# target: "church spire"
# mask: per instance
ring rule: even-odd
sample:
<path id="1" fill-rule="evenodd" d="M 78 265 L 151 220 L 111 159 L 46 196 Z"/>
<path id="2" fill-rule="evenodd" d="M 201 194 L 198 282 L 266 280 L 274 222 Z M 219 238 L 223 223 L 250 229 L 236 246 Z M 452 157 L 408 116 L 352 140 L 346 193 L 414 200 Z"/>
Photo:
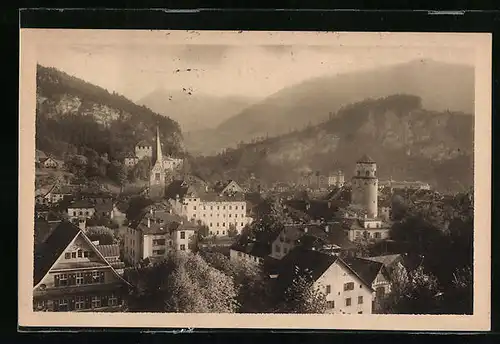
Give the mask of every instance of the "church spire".
<path id="1" fill-rule="evenodd" d="M 162 154 L 160 138 L 159 132 L 159 128 L 157 125 L 156 143 L 156 162 L 161 164 L 162 162 Z"/>

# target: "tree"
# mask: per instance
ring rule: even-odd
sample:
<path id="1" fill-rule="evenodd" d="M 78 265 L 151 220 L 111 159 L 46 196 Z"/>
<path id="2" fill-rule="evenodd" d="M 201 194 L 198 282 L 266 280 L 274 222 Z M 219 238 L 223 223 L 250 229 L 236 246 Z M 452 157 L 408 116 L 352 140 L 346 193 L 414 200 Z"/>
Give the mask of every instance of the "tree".
<path id="1" fill-rule="evenodd" d="M 218 252 L 203 252 L 202 256 L 208 264 L 232 278 L 237 294 L 236 300 L 239 306 L 238 312 L 245 313 L 262 313 L 270 311 L 270 300 L 269 279 L 268 275 L 264 273 L 260 267 L 245 260 L 232 261 L 226 256 Z"/>
<path id="2" fill-rule="evenodd" d="M 128 275 L 128 277 L 136 287 L 131 298 L 131 309 L 136 311 L 171 312 L 202 313 L 233 313 L 237 308 L 235 287 L 230 277 L 209 265 L 198 255 L 172 250 L 162 262 L 142 268 L 137 269 L 134 273 Z"/>
<path id="3" fill-rule="evenodd" d="M 405 270 L 398 270 L 393 274 L 391 291 L 381 303 L 381 308 L 383 313 L 400 314 L 436 314 L 440 313 L 440 302 L 439 298 L 440 292 L 437 279 L 434 275 L 425 272 L 423 266 L 421 265 L 414 270 L 407 274 Z"/>
<path id="4" fill-rule="evenodd" d="M 93 241 L 99 241 L 99 245 L 109 245 L 118 243 L 118 237 L 115 231 L 107 227 L 103 226 L 89 226 L 83 231 L 89 239 Z"/>
<path id="5" fill-rule="evenodd" d="M 296 276 L 290 286 L 286 288 L 283 297 L 283 301 L 278 304 L 277 311 L 279 313 L 295 313 L 299 314 L 320 313 L 324 313 L 326 310 L 326 299 L 325 294 L 315 287 L 309 276 L 300 274 Z"/>
<path id="6" fill-rule="evenodd" d="M 129 205 L 126 211 L 126 218 L 130 221 L 135 220 L 141 213 L 145 208 L 153 203 L 153 201 L 149 199 L 142 196 L 138 196 L 131 198 L 129 202 Z"/>
<path id="7" fill-rule="evenodd" d="M 238 234 L 238 232 L 235 225 L 232 223 L 230 224 L 229 225 L 228 232 L 227 232 L 229 237 L 236 237 Z"/>
<path id="8" fill-rule="evenodd" d="M 121 163 L 115 160 L 115 161 L 111 162 L 111 163 L 108 168 L 108 177 L 114 181 L 121 186 L 125 185 L 124 184 L 127 179 L 127 172 L 125 166 Z"/>

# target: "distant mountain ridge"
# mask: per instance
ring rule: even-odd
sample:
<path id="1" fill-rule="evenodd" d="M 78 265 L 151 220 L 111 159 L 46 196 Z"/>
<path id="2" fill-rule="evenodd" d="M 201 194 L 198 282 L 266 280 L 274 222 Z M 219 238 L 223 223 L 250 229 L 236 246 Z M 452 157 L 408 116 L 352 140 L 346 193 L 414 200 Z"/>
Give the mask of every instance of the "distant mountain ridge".
<path id="1" fill-rule="evenodd" d="M 348 179 L 352 176 L 357 159 L 366 153 L 377 161 L 379 178 L 384 179 L 392 177 L 397 180 L 418 180 L 426 182 L 441 190 L 462 190 L 473 185 L 473 165 L 474 147 L 473 143 L 474 117 L 447 111 L 438 112 L 423 109 L 421 98 L 411 95 L 395 95 L 374 100 L 369 99 L 346 106 L 328 121 L 283 135 L 248 144 L 244 144 L 235 149 L 229 149 L 217 156 L 193 158 L 193 165 L 197 173 L 206 179 L 219 178 L 246 180 L 252 174 L 266 183 L 283 180 L 294 181 L 305 171 L 320 171 L 322 176 L 341 168 Z"/>
<path id="2" fill-rule="evenodd" d="M 239 113 L 248 106 L 257 101 L 256 99 L 240 96 L 233 96 L 217 97 L 204 94 L 189 89 L 183 90 L 170 90 L 159 88 L 153 91 L 139 100 L 138 104 L 144 105 L 156 112 L 174 119 L 178 122 L 183 132 L 186 133 L 215 128 L 221 123 L 233 116 Z"/>
<path id="3" fill-rule="evenodd" d="M 66 154 L 81 154 L 86 150 L 91 150 L 100 155 L 106 154 L 111 159 L 119 160 L 128 152 L 132 152 L 136 143 L 144 139 L 149 140 L 154 137 L 157 125 L 160 130 L 160 134 L 165 153 L 177 155 L 183 153 L 183 141 L 179 124 L 170 118 L 155 113 L 146 107 L 138 105 L 125 97 L 97 86 L 53 68 L 37 65 L 37 72 L 36 139 L 36 148 L 62 158 Z"/>
<path id="4" fill-rule="evenodd" d="M 227 120 L 214 129 L 186 136 L 186 147 L 191 151 L 202 154 L 212 154 L 226 147 L 233 147 L 240 141 L 249 142 L 255 138 L 280 135 L 304 127 L 309 124 L 315 124 L 328 120 L 329 116 L 334 115 L 342 106 L 368 98 L 378 98 L 396 94 L 411 94 L 421 97 L 424 109 L 436 111 L 448 111 L 470 114 L 474 114 L 474 67 L 465 65 L 452 64 L 430 60 L 417 60 L 372 70 L 321 77 L 308 80 L 296 85 L 292 85 L 245 109 L 239 114 Z"/>

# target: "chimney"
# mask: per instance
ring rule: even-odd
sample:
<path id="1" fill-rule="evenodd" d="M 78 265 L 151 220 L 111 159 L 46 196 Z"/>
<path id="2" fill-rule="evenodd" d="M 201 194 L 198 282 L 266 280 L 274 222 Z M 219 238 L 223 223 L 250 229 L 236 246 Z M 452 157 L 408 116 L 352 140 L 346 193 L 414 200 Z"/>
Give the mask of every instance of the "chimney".
<path id="1" fill-rule="evenodd" d="M 151 224 L 151 220 L 148 216 L 147 221 L 147 227 L 150 228 Z"/>

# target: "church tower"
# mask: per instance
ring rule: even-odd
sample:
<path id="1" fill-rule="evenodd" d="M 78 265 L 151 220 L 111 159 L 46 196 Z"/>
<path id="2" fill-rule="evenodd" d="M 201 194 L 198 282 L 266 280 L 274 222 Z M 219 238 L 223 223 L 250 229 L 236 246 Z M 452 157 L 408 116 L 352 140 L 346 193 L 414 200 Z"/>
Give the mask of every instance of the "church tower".
<path id="1" fill-rule="evenodd" d="M 156 143 L 156 149 L 155 160 L 150 174 L 149 189 L 149 194 L 151 198 L 160 198 L 164 197 L 165 189 L 165 170 L 163 164 L 163 158 L 160 139 L 159 130 L 157 126 Z"/>
<path id="2" fill-rule="evenodd" d="M 376 172 L 377 169 L 376 162 L 368 156 L 366 154 L 356 162 L 356 166 L 355 173 L 352 179 L 351 204 L 358 206 L 364 209 L 368 218 L 377 218 L 378 214 L 378 180 Z"/>

